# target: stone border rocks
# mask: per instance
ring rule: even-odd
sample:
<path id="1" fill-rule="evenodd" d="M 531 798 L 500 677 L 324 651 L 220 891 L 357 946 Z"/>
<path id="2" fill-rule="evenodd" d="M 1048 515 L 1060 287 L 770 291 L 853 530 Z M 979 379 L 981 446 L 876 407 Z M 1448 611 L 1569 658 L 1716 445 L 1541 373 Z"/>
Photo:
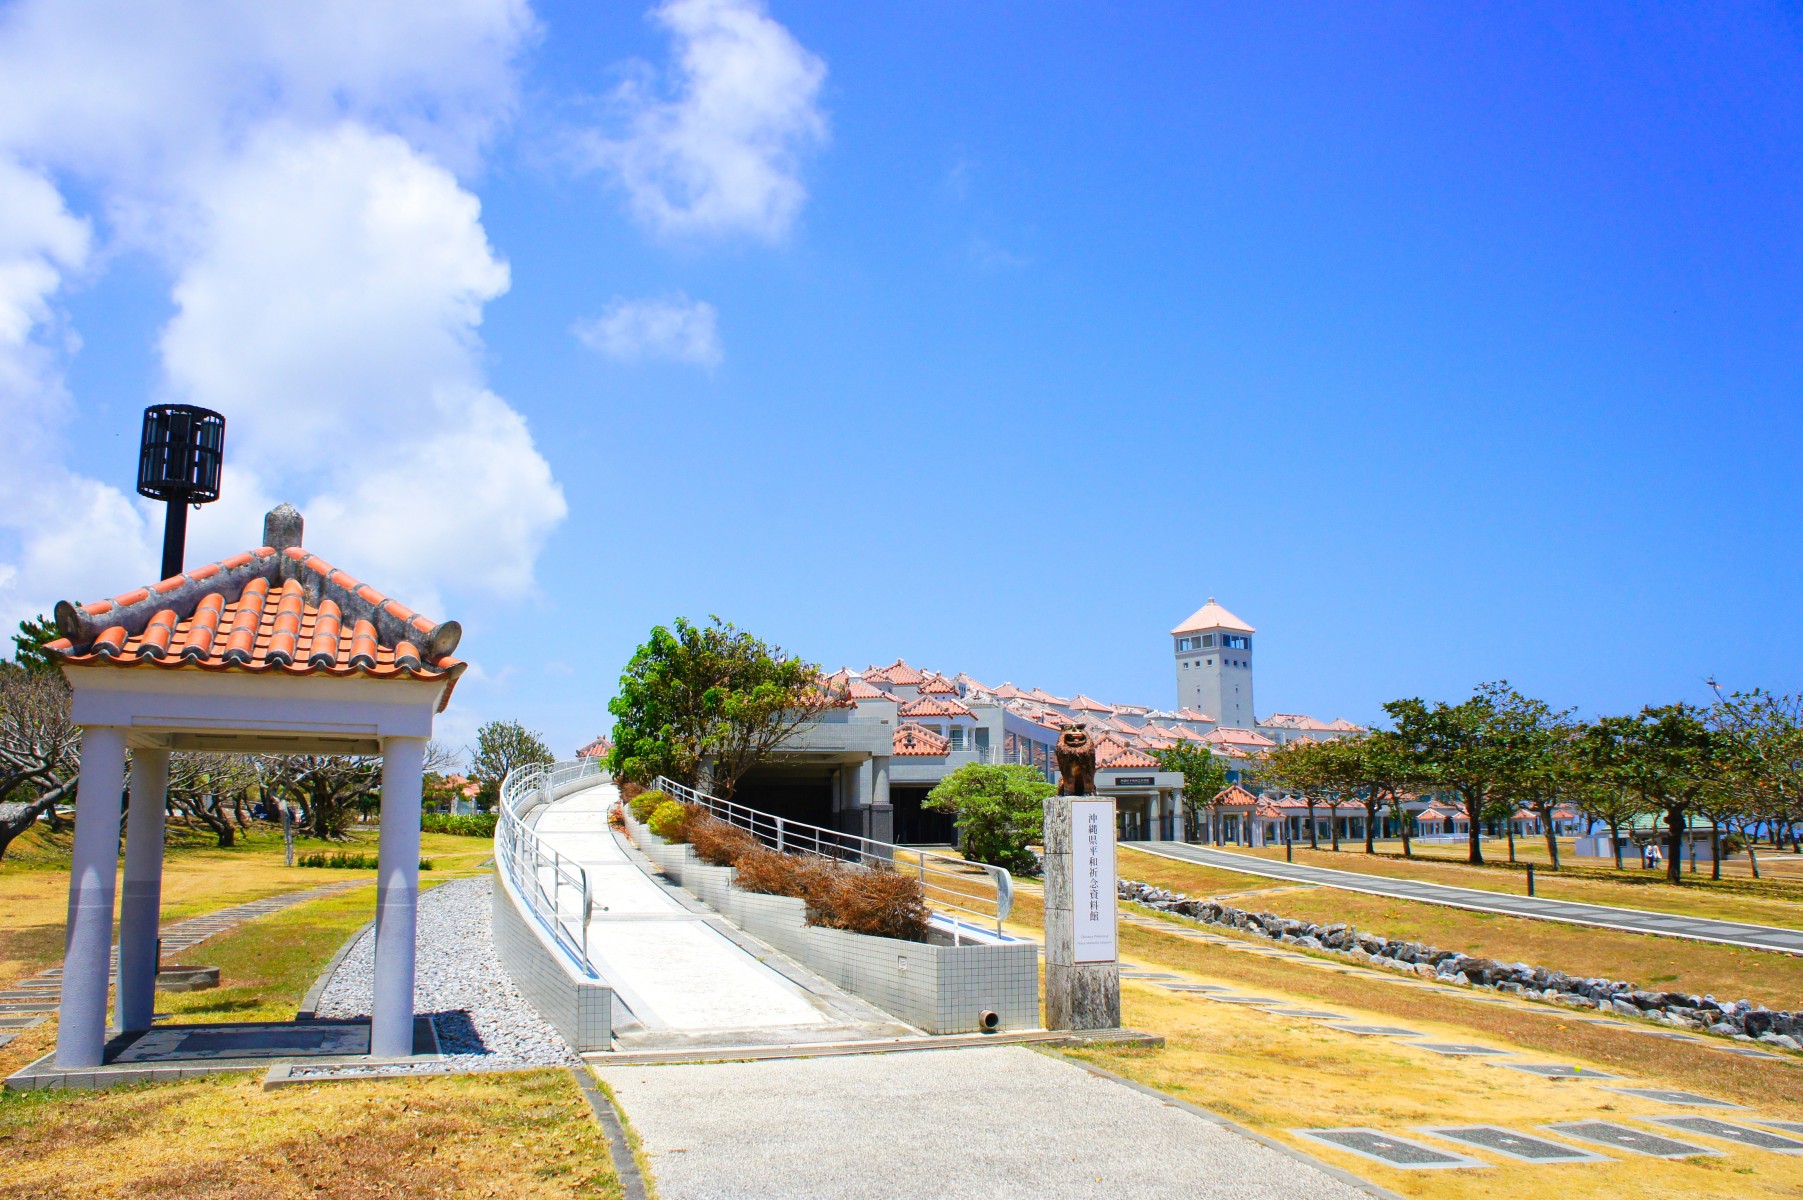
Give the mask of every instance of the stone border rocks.
<path id="1" fill-rule="evenodd" d="M 1703 1031 L 1792 1050 L 1803 1049 L 1803 1012 L 1769 1010 L 1745 1000 L 1719 1001 L 1714 996 L 1648 991 L 1626 981 L 1573 976 L 1561 971 L 1519 962 L 1507 964 L 1419 943 L 1394 940 L 1344 923 L 1325 924 L 1240 909 L 1214 900 L 1202 900 L 1137 881 L 1121 880 L 1118 885 L 1119 898 L 1159 911 L 1225 927 L 1303 949 L 1339 955 L 1368 966 L 1408 973 L 1444 984 L 1475 987 L 1620 1016 L 1644 1018 L 1678 1028 Z"/>

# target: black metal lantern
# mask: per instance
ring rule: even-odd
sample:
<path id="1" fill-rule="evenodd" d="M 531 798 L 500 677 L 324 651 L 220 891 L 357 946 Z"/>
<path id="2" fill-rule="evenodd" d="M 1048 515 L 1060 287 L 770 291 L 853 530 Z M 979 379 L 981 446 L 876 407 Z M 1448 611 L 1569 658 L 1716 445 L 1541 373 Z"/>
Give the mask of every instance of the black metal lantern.
<path id="1" fill-rule="evenodd" d="M 137 491 L 146 497 L 167 502 L 162 578 L 169 578 L 182 573 L 188 504 L 206 504 L 218 499 L 223 456 L 224 418 L 217 412 L 191 405 L 168 404 L 148 406 L 144 414 Z"/>

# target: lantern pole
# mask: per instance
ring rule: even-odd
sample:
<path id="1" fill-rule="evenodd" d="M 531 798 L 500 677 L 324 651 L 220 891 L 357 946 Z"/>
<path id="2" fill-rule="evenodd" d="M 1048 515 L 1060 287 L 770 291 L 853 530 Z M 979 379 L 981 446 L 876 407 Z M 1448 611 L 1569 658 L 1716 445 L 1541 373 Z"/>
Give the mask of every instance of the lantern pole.
<path id="1" fill-rule="evenodd" d="M 145 410 L 139 462 L 138 493 L 167 503 L 161 578 L 168 579 L 183 574 L 188 505 L 206 504 L 218 498 L 223 454 L 224 418 L 214 411 L 187 404 L 152 405 Z"/>
<path id="2" fill-rule="evenodd" d="M 169 579 L 183 573 L 188 505 L 185 497 L 172 497 L 166 503 L 166 516 L 162 555 L 161 579 Z"/>

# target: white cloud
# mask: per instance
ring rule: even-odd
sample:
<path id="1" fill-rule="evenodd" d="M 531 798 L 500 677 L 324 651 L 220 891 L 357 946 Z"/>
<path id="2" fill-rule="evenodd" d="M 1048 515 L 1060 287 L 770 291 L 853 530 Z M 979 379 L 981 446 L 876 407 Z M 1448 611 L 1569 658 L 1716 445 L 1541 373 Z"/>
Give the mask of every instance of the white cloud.
<path id="1" fill-rule="evenodd" d="M 749 234 L 773 241 L 786 235 L 807 197 L 799 172 L 805 154 L 826 142 L 829 126 L 817 98 L 827 71 L 824 63 L 767 14 L 760 0 L 669 0 L 651 14 L 675 37 L 677 60 L 670 97 L 661 94 L 648 67 L 614 93 L 623 128 L 617 136 L 593 135 L 584 145 L 591 162 L 612 172 L 625 190 L 636 216 L 665 234 Z"/>
<path id="2" fill-rule="evenodd" d="M 585 344 L 621 362 L 652 358 L 694 363 L 710 368 L 719 364 L 724 352 L 717 332 L 717 310 L 706 301 L 692 301 L 680 293 L 664 299 L 614 299 L 599 317 L 576 322 L 573 332 Z"/>
<path id="3" fill-rule="evenodd" d="M 65 466 L 63 436 L 79 409 L 61 375 L 73 342 L 56 302 L 67 277 L 90 263 L 88 221 L 69 212 L 52 173 L 83 181 L 113 245 L 148 250 L 169 267 L 177 312 L 161 335 L 165 396 L 219 408 L 229 419 L 223 500 L 192 517 L 189 561 L 244 548 L 258 534 L 260 513 L 276 499 L 295 500 L 308 518 L 308 544 L 422 607 L 460 586 L 514 595 L 530 588 L 535 557 L 566 504 L 522 417 L 487 387 L 479 331 L 484 305 L 508 289 L 508 270 L 486 241 L 477 200 L 451 171 L 478 169 L 482 145 L 513 110 L 516 58 L 536 29 L 525 0 L 324 1 L 311 5 L 27 1 L 0 13 L 0 419 L 0 621 L 145 581 L 156 571 L 161 511 Z"/>

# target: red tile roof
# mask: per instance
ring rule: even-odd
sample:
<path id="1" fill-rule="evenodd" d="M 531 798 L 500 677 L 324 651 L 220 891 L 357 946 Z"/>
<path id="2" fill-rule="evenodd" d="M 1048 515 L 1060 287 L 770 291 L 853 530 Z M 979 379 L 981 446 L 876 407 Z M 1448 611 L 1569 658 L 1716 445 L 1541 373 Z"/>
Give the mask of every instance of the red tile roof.
<path id="1" fill-rule="evenodd" d="M 1160 766 L 1157 760 L 1142 752 L 1129 747 L 1114 738 L 1105 736 L 1096 743 L 1096 764 L 1099 769 L 1156 769 Z"/>
<path id="2" fill-rule="evenodd" d="M 956 696 L 960 694 L 955 684 L 941 676 L 933 676 L 925 681 L 920 688 L 922 694 L 931 695 L 947 695 Z"/>
<path id="3" fill-rule="evenodd" d="M 1022 697 L 1026 694 L 1010 683 L 1005 683 L 990 691 L 997 698 L 1003 700 L 1010 700 Z"/>
<path id="4" fill-rule="evenodd" d="M 958 700 L 942 696 L 923 696 L 903 704 L 896 710 L 899 716 L 905 718 L 935 717 L 940 718 L 965 717 L 974 717 L 972 711 Z"/>
<path id="5" fill-rule="evenodd" d="M 1178 709 L 1175 715 L 1177 719 L 1211 724 L 1215 723 L 1215 718 L 1188 706 Z"/>
<path id="6" fill-rule="evenodd" d="M 920 725 L 910 722 L 905 722 L 897 726 L 892 739 L 892 752 L 894 756 L 945 756 L 949 751 L 949 740 Z"/>
<path id="7" fill-rule="evenodd" d="M 853 679 L 847 687 L 847 696 L 853 701 L 863 701 L 884 700 L 893 701 L 897 698 L 860 679 Z"/>
<path id="8" fill-rule="evenodd" d="M 953 682 L 962 686 L 966 695 L 973 692 L 982 693 L 992 693 L 993 689 L 989 688 L 966 673 L 961 672 L 953 678 Z"/>
<path id="9" fill-rule="evenodd" d="M 112 598 L 79 606 L 64 600 L 54 609 L 61 638 L 44 649 L 68 664 L 311 675 L 448 680 L 440 711 L 467 664 L 451 656 L 462 635 L 458 622 L 434 622 L 295 545 L 280 552 L 264 546 Z"/>
<path id="10" fill-rule="evenodd" d="M 1038 688 L 1034 688 L 1022 693 L 1026 698 L 1037 701 L 1042 704 L 1063 707 L 1068 706 L 1068 701 L 1050 694 Z"/>
<path id="11" fill-rule="evenodd" d="M 1251 747 L 1274 747 L 1277 743 L 1253 731 L 1233 728 L 1218 728 L 1202 736 L 1202 741 L 1212 744 Z"/>
<path id="12" fill-rule="evenodd" d="M 1255 633 L 1255 629 L 1219 605 L 1213 597 L 1209 597 L 1207 603 L 1170 632 L 1174 635 L 1217 628 L 1249 633 Z"/>
<path id="13" fill-rule="evenodd" d="M 1074 710 L 1111 714 L 1116 711 L 1114 707 L 1100 702 L 1079 693 L 1067 705 Z"/>
<path id="14" fill-rule="evenodd" d="M 1211 802 L 1218 805 L 1234 805 L 1257 806 L 1259 798 L 1245 788 L 1238 784 L 1233 784 L 1217 793 Z"/>
<path id="15" fill-rule="evenodd" d="M 926 677 L 899 658 L 888 667 L 878 668 L 872 667 L 864 672 L 864 678 L 869 681 L 886 682 L 900 686 L 916 686 L 923 682 Z"/>
<path id="16" fill-rule="evenodd" d="M 604 735 L 597 737 L 576 751 L 576 758 L 597 758 L 604 757 L 611 753 L 613 747 L 610 739 Z"/>

